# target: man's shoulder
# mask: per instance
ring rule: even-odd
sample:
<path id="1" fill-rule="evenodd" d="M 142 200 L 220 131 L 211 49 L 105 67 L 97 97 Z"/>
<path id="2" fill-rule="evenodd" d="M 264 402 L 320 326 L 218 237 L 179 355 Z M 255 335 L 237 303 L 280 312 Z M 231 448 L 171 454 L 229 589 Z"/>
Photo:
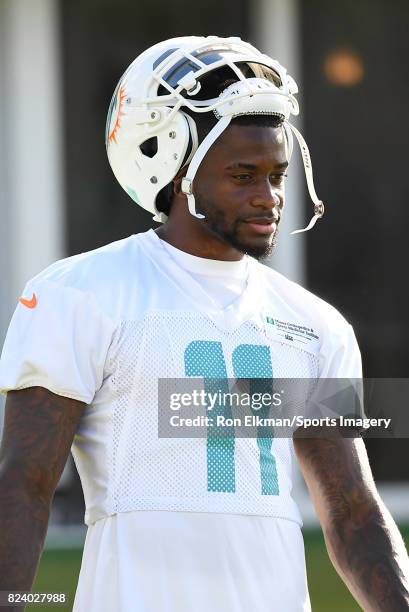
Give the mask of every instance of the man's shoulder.
<path id="1" fill-rule="evenodd" d="M 137 257 L 140 244 L 143 239 L 144 234 L 138 234 L 116 241 L 95 249 L 56 261 L 31 279 L 30 284 L 35 285 L 43 283 L 51 283 L 62 288 L 76 289 L 88 292 L 92 292 L 102 285 L 111 286 L 131 273 L 132 263 Z"/>
<path id="2" fill-rule="evenodd" d="M 321 324 L 325 321 L 328 326 L 349 324 L 339 310 L 315 294 L 298 283 L 289 279 L 285 276 L 267 265 L 258 264 L 258 268 L 262 275 L 265 285 L 265 289 L 281 299 L 289 307 L 307 318 L 317 319 Z"/>

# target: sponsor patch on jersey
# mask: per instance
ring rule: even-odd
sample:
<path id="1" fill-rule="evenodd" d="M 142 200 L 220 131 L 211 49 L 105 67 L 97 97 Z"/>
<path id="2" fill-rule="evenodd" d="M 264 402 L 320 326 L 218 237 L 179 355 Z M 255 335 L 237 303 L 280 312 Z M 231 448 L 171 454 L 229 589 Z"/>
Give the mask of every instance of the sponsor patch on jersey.
<path id="1" fill-rule="evenodd" d="M 320 338 L 313 328 L 305 324 L 286 321 L 277 318 L 267 314 L 264 319 L 265 331 L 268 338 L 296 347 L 315 354 L 319 352 L 320 344 Z"/>

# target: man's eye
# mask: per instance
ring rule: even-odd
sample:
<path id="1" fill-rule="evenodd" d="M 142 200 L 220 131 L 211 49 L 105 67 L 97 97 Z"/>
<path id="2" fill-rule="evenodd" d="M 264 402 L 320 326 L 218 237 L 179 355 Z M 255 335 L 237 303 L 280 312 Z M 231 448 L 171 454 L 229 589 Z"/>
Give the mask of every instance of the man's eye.
<path id="1" fill-rule="evenodd" d="M 243 173 L 242 174 L 234 175 L 234 179 L 235 178 L 239 180 L 247 180 L 251 178 L 251 175 L 247 173 L 248 174 Z"/>
<path id="2" fill-rule="evenodd" d="M 280 174 L 276 174 L 270 175 L 270 179 L 272 182 L 281 183 L 288 175 L 284 173 Z"/>

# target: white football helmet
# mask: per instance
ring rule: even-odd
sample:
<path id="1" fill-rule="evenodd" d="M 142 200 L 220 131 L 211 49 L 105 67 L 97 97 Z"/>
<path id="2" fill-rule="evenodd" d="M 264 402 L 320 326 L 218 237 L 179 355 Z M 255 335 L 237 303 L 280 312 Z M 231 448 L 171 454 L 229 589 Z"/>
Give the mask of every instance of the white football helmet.
<path id="1" fill-rule="evenodd" d="M 194 178 L 201 162 L 213 143 L 227 127 L 234 117 L 251 114 L 277 115 L 283 120 L 288 140 L 292 149 L 291 129 L 300 144 L 310 196 L 314 203 L 314 216 L 305 230 L 298 230 L 292 233 L 309 230 L 323 214 L 324 206 L 315 193 L 310 156 L 307 145 L 298 130 L 288 122 L 291 114 L 297 115 L 300 109 L 294 95 L 299 91 L 294 80 L 279 63 L 237 37 L 221 38 L 216 36 L 202 37 L 193 36 L 176 38 L 161 42 L 148 49 L 136 58 L 121 78 L 114 93 L 109 109 L 106 128 L 106 145 L 109 162 L 119 183 L 136 203 L 154 214 L 154 220 L 164 222 L 168 218 L 156 208 L 156 199 L 159 192 L 174 179 L 181 167 L 188 166 L 181 188 L 187 197 L 190 214 L 200 218 L 204 216 L 196 212 L 192 187 Z M 201 100 L 194 98 L 201 88 L 201 79 L 211 72 L 227 65 L 237 77 L 237 81 L 230 85 L 216 98 Z M 213 112 L 218 121 L 199 146 L 196 124 L 191 114 Z M 240 67 L 243 63 L 268 67 L 278 76 L 275 82 L 259 77 L 246 77 Z M 183 109 L 191 110 L 188 115 Z"/>

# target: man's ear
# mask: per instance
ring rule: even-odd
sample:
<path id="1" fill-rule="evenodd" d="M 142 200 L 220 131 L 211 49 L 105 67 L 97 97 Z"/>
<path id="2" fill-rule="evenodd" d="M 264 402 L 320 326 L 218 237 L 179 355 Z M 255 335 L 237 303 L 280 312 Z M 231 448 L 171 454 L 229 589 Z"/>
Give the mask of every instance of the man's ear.
<path id="1" fill-rule="evenodd" d="M 181 187 L 181 183 L 188 169 L 188 165 L 185 165 L 185 166 L 181 168 L 173 180 L 173 194 L 177 196 L 182 194 Z"/>

